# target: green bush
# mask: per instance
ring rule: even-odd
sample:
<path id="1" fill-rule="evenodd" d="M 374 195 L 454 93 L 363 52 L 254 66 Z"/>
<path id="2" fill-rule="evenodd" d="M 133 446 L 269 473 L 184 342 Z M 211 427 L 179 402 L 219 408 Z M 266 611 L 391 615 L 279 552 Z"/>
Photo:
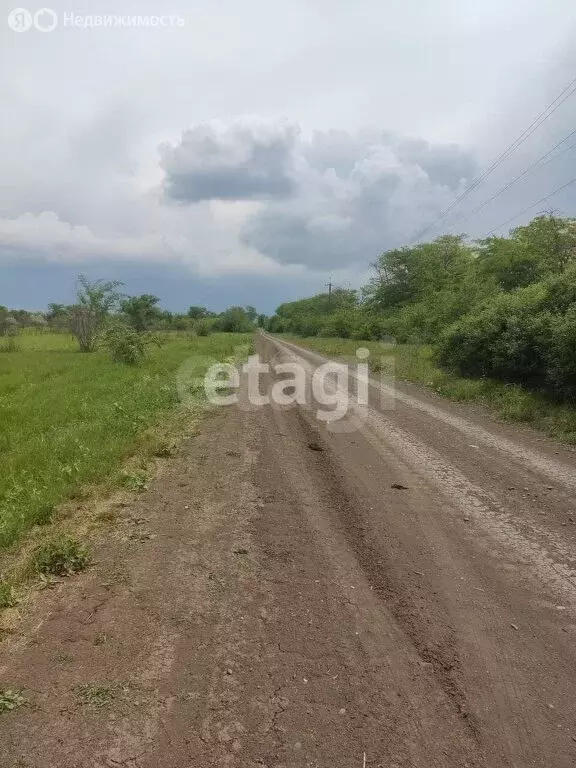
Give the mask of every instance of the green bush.
<path id="1" fill-rule="evenodd" d="M 116 362 L 122 362 L 129 365 L 137 365 L 143 360 L 146 354 L 147 347 L 153 343 L 157 343 L 155 337 L 148 332 L 138 332 L 131 327 L 122 323 L 115 323 L 108 326 L 103 332 L 101 336 L 101 343 L 109 352 L 112 358 Z"/>
<path id="2" fill-rule="evenodd" d="M 576 304 L 564 315 L 554 317 L 551 322 L 550 331 L 550 341 L 544 352 L 547 362 L 547 382 L 550 388 L 557 392 L 565 399 L 571 399 L 576 398 Z"/>
<path id="3" fill-rule="evenodd" d="M 205 337 L 209 336 L 212 332 L 212 322 L 208 319 L 201 319 L 196 322 L 195 329 L 197 336 Z"/>
<path id="4" fill-rule="evenodd" d="M 480 376 L 521 383 L 535 389 L 545 390 L 563 399 L 573 399 L 576 395 L 576 271 L 572 269 L 563 274 L 513 292 L 498 294 L 452 325 L 442 336 L 438 346 L 437 359 L 442 366 L 466 376 Z"/>
<path id="5" fill-rule="evenodd" d="M 87 549 L 75 539 L 69 536 L 62 535 L 48 540 L 37 547 L 32 554 L 32 566 L 34 571 L 41 574 L 63 576 L 85 569 L 91 560 Z"/>

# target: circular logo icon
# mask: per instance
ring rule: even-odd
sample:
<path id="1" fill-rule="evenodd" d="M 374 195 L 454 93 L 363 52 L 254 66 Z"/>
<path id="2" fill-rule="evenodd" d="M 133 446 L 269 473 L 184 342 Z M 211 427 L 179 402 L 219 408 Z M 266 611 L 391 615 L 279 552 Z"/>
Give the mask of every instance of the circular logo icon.
<path id="1" fill-rule="evenodd" d="M 34 22 L 31 14 L 27 9 L 21 8 L 11 10 L 8 16 L 8 25 L 13 31 L 20 32 L 25 32 L 29 30 Z"/>
<path id="2" fill-rule="evenodd" d="M 49 8 L 42 8 L 34 14 L 33 20 L 35 28 L 42 32 L 50 32 L 54 30 L 58 24 L 58 17 L 55 11 Z"/>

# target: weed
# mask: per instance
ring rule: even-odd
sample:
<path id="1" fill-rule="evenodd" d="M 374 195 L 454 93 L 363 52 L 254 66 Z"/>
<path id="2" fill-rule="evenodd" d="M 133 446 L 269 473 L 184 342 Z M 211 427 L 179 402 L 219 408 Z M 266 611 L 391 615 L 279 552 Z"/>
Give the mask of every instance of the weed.
<path id="1" fill-rule="evenodd" d="M 161 458 L 168 458 L 173 456 L 176 451 L 176 447 L 174 443 L 169 441 L 163 441 L 155 448 L 154 452 L 154 456 Z"/>
<path id="2" fill-rule="evenodd" d="M 128 472 L 126 471 L 121 473 L 121 481 L 123 486 L 129 490 L 136 492 L 142 492 L 148 489 L 145 472 Z"/>
<path id="3" fill-rule="evenodd" d="M 36 548 L 32 555 L 32 565 L 35 572 L 46 575 L 65 576 L 85 569 L 91 560 L 87 549 L 74 538 L 63 535 L 47 540 Z"/>
<path id="4" fill-rule="evenodd" d="M 15 691 L 7 689 L 0 689 L 0 715 L 13 710 L 21 706 L 26 702 L 20 691 Z"/>
<path id="5" fill-rule="evenodd" d="M 95 684 L 86 684 L 78 687 L 78 694 L 84 704 L 91 706 L 100 708 L 108 704 L 114 697 L 114 693 L 112 688 L 108 686 Z"/>
<path id="6" fill-rule="evenodd" d="M 19 601 L 16 596 L 15 590 L 11 584 L 0 578 L 0 609 L 13 607 L 17 605 Z"/>

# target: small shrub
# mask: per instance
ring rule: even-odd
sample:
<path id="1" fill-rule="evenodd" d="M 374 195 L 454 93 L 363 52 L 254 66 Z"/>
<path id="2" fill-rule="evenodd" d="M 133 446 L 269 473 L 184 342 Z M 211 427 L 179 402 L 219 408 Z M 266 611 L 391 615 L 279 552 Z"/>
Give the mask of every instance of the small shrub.
<path id="1" fill-rule="evenodd" d="M 63 535 L 46 541 L 35 549 L 32 555 L 32 563 L 34 571 L 38 573 L 48 575 L 65 576 L 85 569 L 90 561 L 88 550 L 74 538 Z"/>
<path id="2" fill-rule="evenodd" d="M 129 326 L 119 323 L 115 323 L 104 330 L 101 337 L 101 343 L 109 352 L 112 358 L 116 362 L 122 362 L 129 365 L 136 365 L 142 361 L 145 355 L 148 337 L 147 333 L 139 333 Z"/>
<path id="3" fill-rule="evenodd" d="M 206 337 L 210 335 L 212 331 L 212 325 L 210 321 L 206 319 L 202 319 L 197 321 L 195 329 L 197 336 Z"/>

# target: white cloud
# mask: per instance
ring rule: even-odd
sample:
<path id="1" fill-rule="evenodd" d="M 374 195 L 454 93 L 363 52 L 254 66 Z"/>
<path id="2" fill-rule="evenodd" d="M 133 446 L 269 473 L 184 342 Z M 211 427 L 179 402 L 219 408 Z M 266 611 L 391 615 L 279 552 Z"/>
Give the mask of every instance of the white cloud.
<path id="1" fill-rule="evenodd" d="M 574 0 L 526 0 L 520 15 L 513 0 L 440 0 L 430 5 L 417 0 L 366 1 L 357 5 L 346 0 L 300 0 L 278 5 L 265 0 L 224 0 L 219 4 L 174 0 L 169 11 L 186 19 L 183 29 L 59 29 L 43 35 L 32 30 L 19 36 L 0 24 L 0 98 L 4 109 L 0 129 L 0 263 L 17 260 L 72 263 L 91 261 L 178 264 L 199 275 L 290 275 L 336 268 L 357 276 L 379 249 L 403 242 L 457 193 L 474 171 L 474 159 L 491 160 L 571 80 L 574 60 L 567 52 L 576 19 Z M 478 234 L 561 183 L 571 164 L 554 165 L 490 209 L 471 230 Z M 553 144 L 573 124 L 574 110 L 569 101 L 504 170 L 479 192 L 483 197 Z M 125 0 L 121 8 L 98 8 L 98 13 L 157 14 L 157 0 Z M 59 15 L 73 10 L 68 0 L 52 0 Z M 164 191 L 184 205 L 167 204 Z"/>

